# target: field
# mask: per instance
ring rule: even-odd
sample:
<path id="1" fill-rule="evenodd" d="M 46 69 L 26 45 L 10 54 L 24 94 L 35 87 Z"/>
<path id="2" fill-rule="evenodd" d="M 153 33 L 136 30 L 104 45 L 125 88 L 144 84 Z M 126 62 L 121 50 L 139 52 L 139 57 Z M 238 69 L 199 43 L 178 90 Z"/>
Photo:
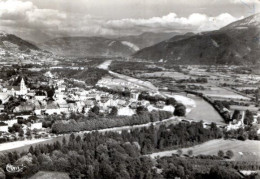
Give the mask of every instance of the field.
<path id="1" fill-rule="evenodd" d="M 144 87 L 134 83 L 127 81 L 123 79 L 116 78 L 108 76 L 103 77 L 102 79 L 98 81 L 97 86 L 104 87 L 106 87 L 110 89 L 118 90 L 122 90 L 122 91 L 126 88 L 130 89 L 131 90 L 147 90 L 147 88 L 144 88 Z"/>
<path id="2" fill-rule="evenodd" d="M 208 155 L 217 155 L 218 151 L 221 150 L 225 152 L 228 150 L 232 150 L 234 154 L 234 156 L 231 160 L 240 161 L 259 161 L 260 159 L 260 141 L 256 141 L 248 140 L 245 141 L 233 140 L 216 139 L 204 143 L 202 144 L 187 148 L 182 148 L 183 154 L 187 154 L 187 151 L 191 150 L 193 151 L 193 155 L 201 155 L 199 154 Z M 152 158 L 157 157 L 170 156 L 173 154 L 177 154 L 177 150 L 172 150 L 170 151 L 166 151 L 162 152 L 154 153 L 150 155 Z"/>
<path id="3" fill-rule="evenodd" d="M 133 90 L 149 91 L 149 90 L 153 91 L 157 91 L 157 88 L 151 83 L 147 81 L 144 81 L 134 78 L 124 75 L 109 71 L 109 73 L 114 77 L 106 76 L 102 78 L 102 79 L 98 81 L 97 85 L 101 87 L 105 87 L 115 89 L 122 89 L 127 88 Z"/>
<path id="4" fill-rule="evenodd" d="M 167 77 L 172 78 L 176 80 L 183 79 L 187 79 L 191 77 L 182 73 L 176 72 L 154 72 L 152 73 L 144 73 L 139 75 L 138 77 L 147 77 L 145 78 L 154 77 Z"/>
<path id="5" fill-rule="evenodd" d="M 44 171 L 40 171 L 38 172 L 34 175 L 31 177 L 29 178 L 32 179 L 62 179 L 60 178 L 64 179 L 68 179 L 70 178 L 68 174 L 63 172 L 50 172 Z"/>
<path id="6" fill-rule="evenodd" d="M 243 100 L 250 100 L 250 98 L 240 95 L 231 91 L 227 90 L 223 88 L 217 87 L 211 87 L 211 89 L 209 90 L 198 91 L 200 92 L 207 96 L 207 97 L 218 98 L 234 99 Z"/>

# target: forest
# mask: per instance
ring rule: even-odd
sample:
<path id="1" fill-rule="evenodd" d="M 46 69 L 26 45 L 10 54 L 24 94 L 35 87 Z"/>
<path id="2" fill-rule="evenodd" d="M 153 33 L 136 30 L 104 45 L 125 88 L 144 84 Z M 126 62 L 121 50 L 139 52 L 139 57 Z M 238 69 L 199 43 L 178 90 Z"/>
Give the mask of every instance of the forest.
<path id="1" fill-rule="evenodd" d="M 147 154 L 172 148 L 180 148 L 195 145 L 213 139 L 222 137 L 222 133 L 213 122 L 210 128 L 203 128 L 202 122 L 196 123 L 195 122 L 190 124 L 184 123 L 169 126 L 163 125 L 157 128 L 153 126 L 146 128 L 136 129 L 129 131 L 123 131 L 122 133 L 112 132 L 102 133 L 94 132 L 86 134 L 82 136 L 71 134 L 68 139 L 65 138 L 52 144 L 39 145 L 35 147 L 30 147 L 29 151 L 20 153 L 16 152 L 10 152 L 0 156 L 0 176 L 6 176 L 6 178 L 17 177 L 28 177 L 39 171 L 57 171 L 69 173 L 71 178 L 97 178 L 103 179 L 122 178 L 122 179 L 133 178 L 147 179 L 154 178 L 172 178 L 176 177 L 187 178 L 208 178 L 208 176 L 220 176 L 217 178 L 236 178 L 239 174 L 236 169 L 259 169 L 259 163 L 252 164 L 237 162 L 233 163 L 217 157 L 212 157 L 204 156 L 195 157 L 191 155 L 186 157 L 175 156 L 152 160 Z M 26 165 L 25 170 L 21 173 L 16 173 L 12 174 L 5 171 L 5 166 L 9 163 L 19 165 Z M 214 167 L 220 164 L 225 167 L 216 168 Z"/>

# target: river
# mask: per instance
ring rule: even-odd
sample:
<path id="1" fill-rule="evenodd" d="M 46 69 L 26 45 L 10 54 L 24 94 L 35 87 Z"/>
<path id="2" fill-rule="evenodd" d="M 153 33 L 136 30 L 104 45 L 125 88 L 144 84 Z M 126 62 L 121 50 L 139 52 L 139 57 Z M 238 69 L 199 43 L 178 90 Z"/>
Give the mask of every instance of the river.
<path id="1" fill-rule="evenodd" d="M 203 120 L 205 122 L 210 122 L 208 123 L 214 122 L 217 124 L 221 125 L 225 124 L 222 118 L 219 114 L 210 104 L 200 97 L 190 94 L 188 94 L 188 97 L 194 100 L 196 104 L 196 107 L 191 110 L 187 115 L 186 118 L 195 121 L 199 121 Z"/>

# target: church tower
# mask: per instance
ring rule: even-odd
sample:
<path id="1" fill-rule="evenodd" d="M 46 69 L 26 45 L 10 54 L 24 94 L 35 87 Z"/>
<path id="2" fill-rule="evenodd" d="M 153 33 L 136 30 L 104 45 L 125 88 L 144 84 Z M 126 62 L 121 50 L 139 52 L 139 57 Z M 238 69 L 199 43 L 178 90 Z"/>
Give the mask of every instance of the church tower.
<path id="1" fill-rule="evenodd" d="M 27 94 L 28 90 L 26 86 L 23 78 L 22 79 L 20 85 L 20 95 L 24 95 Z"/>

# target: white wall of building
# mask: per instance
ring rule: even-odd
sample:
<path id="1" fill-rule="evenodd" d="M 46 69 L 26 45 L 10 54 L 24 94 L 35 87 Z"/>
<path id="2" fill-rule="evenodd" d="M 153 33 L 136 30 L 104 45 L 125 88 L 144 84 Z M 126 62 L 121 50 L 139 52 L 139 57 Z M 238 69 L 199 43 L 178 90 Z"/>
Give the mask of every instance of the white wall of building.
<path id="1" fill-rule="evenodd" d="M 18 120 L 16 119 L 11 119 L 13 120 L 2 121 L 8 125 L 8 127 L 12 127 L 14 125 L 12 124 L 18 123 Z"/>
<path id="2" fill-rule="evenodd" d="M 30 128 L 31 130 L 36 129 L 42 129 L 42 123 L 41 122 L 39 123 L 32 123 Z"/>
<path id="3" fill-rule="evenodd" d="M 0 132 L 8 132 L 8 126 L 0 126 Z"/>

